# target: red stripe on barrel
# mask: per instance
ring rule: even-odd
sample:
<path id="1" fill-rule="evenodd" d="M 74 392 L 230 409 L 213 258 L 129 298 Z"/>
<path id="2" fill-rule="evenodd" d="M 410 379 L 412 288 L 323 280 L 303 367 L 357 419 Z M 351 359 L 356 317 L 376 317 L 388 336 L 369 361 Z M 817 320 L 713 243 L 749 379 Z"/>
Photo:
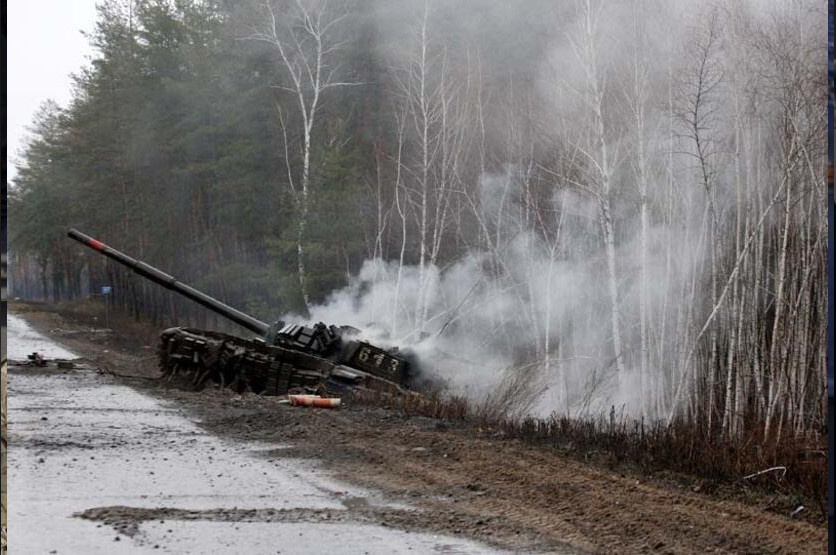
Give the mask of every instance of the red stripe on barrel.
<path id="1" fill-rule="evenodd" d="M 103 251 L 104 249 L 104 244 L 101 242 L 97 240 L 93 239 L 91 239 L 89 243 L 90 247 L 99 251 Z"/>

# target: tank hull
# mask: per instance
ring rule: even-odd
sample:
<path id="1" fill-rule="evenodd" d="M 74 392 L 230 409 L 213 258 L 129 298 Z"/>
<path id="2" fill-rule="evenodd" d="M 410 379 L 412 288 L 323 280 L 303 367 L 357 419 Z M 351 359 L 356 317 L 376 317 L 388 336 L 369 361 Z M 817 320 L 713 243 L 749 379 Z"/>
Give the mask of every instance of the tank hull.
<path id="1" fill-rule="evenodd" d="M 376 374 L 302 351 L 268 344 L 259 340 L 249 340 L 223 333 L 190 328 L 176 327 L 162 331 L 158 350 L 159 364 L 163 380 L 198 390 L 208 386 L 227 387 L 240 393 L 249 392 L 267 396 L 278 396 L 293 393 L 312 393 L 322 395 L 343 395 L 355 389 L 375 390 L 396 393 L 404 391 L 399 384 L 391 379 L 392 373 Z M 352 360 L 371 360 L 371 355 L 382 350 L 362 342 L 351 342 L 357 344 L 347 351 Z"/>

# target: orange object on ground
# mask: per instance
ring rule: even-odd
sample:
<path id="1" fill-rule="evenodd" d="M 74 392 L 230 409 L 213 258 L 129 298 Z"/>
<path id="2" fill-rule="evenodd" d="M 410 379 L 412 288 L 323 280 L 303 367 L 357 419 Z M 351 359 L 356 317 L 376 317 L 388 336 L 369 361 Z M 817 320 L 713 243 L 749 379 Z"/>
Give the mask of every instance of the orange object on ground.
<path id="1" fill-rule="evenodd" d="M 323 398 L 312 395 L 290 395 L 288 396 L 292 406 L 309 406 L 319 408 L 335 408 L 340 406 L 341 399 L 337 398 Z"/>

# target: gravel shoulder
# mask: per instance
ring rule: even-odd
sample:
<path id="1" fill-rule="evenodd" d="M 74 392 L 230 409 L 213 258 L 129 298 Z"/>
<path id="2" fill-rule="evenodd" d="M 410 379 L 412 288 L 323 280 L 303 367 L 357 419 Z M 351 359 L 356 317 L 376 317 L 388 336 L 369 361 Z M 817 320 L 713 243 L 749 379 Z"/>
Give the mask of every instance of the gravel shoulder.
<path id="1" fill-rule="evenodd" d="M 673 485 L 617 472 L 575 460 L 560 453 L 500 437 L 491 431 L 420 417 L 406 417 L 388 410 L 348 405 L 339 410 L 290 408 L 275 398 L 239 395 L 223 390 L 189 392 L 167 388 L 151 378 L 155 373 L 152 351 L 134 338 L 103 334 L 43 307 L 30 305 L 11 308 L 40 330 L 103 369 L 132 377 L 104 376 L 182 409 L 199 429 L 214 437 L 255 448 L 264 461 L 309 460 L 333 479 L 378 493 L 396 504 L 382 507 L 364 500 L 352 501 L 352 524 L 367 523 L 410 532 L 431 532 L 504 550 L 531 552 L 790 553 L 826 552 L 827 528 L 764 511 L 757 506 L 715 498 Z M 255 506 L 226 511 L 165 507 L 165 514 L 149 511 L 121 515 L 118 509 L 88 514 L 88 518 L 126 527 L 166 519 L 197 523 L 224 520 L 264 523 L 304 520 L 310 522 L 330 521 L 340 515 L 326 512 L 268 513 Z"/>

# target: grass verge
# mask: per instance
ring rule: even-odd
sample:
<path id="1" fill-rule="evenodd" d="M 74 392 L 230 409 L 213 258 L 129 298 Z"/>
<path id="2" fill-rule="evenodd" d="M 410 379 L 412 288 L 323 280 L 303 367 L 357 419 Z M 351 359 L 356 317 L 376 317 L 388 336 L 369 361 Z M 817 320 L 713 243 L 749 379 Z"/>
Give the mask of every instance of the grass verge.
<path id="1" fill-rule="evenodd" d="M 617 414 L 614 408 L 607 414 L 592 418 L 573 418 L 556 414 L 543 418 L 527 416 L 509 416 L 488 406 L 475 403 L 462 397 L 439 394 L 394 396 L 378 392 L 362 392 L 354 397 L 355 402 L 387 408 L 409 416 L 420 416 L 459 422 L 469 431 L 489 437 L 519 440 L 527 444 L 552 450 L 617 471 L 646 476 L 689 488 L 695 492 L 757 504 L 768 510 L 822 525 L 826 524 L 827 494 L 827 457 L 826 438 L 786 438 L 778 443 L 764 443 L 759 430 L 752 430 L 733 440 L 709 434 L 702 425 L 682 418 L 675 420 L 669 426 L 662 422 L 649 423 Z"/>

